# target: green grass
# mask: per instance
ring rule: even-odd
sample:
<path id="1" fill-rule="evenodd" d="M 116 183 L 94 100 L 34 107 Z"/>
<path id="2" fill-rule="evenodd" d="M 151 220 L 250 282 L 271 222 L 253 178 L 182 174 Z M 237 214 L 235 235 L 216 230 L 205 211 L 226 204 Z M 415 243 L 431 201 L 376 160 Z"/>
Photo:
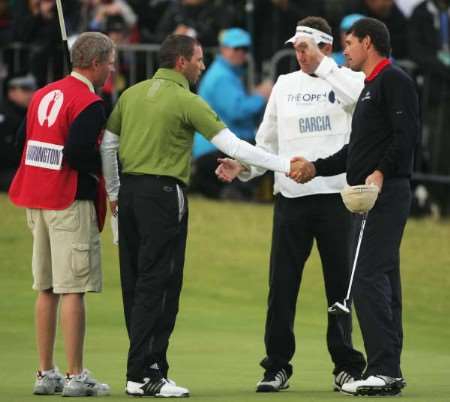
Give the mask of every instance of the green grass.
<path id="1" fill-rule="evenodd" d="M 318 255 L 314 252 L 306 267 L 296 321 L 297 351 L 293 361 L 294 371 L 290 390 L 277 394 L 261 395 L 254 392 L 255 384 L 262 372 L 257 363 L 264 356 L 263 338 L 272 216 L 272 205 L 218 203 L 191 197 L 190 226 L 181 308 L 170 348 L 171 375 L 177 382 L 190 388 L 193 400 L 233 402 L 250 401 L 316 401 L 345 400 L 346 396 L 331 392 L 331 364 L 325 345 L 326 305 Z M 403 368 L 408 384 L 401 401 L 450 402 L 450 293 L 450 249 L 450 222 L 441 223 L 428 220 L 409 220 L 402 246 L 402 275 L 403 279 L 405 342 L 403 357 Z M 34 293 L 31 289 L 31 236 L 26 225 L 24 211 L 13 207 L 1 194 L 0 271 L 1 296 L 0 339 L 0 402 L 48 401 L 59 397 L 35 397 L 31 395 L 34 371 L 37 363 L 34 341 L 33 316 Z M 117 249 L 112 244 L 108 226 L 103 234 L 104 292 L 100 295 L 88 295 L 88 332 L 86 344 L 86 365 L 100 379 L 111 384 L 113 393 L 109 400 L 126 400 L 123 391 L 127 340 L 124 328 L 118 270 Z M 60 335 L 57 344 L 56 359 L 61 369 L 65 368 Z M 363 348 L 359 330 L 355 324 L 355 345 Z"/>

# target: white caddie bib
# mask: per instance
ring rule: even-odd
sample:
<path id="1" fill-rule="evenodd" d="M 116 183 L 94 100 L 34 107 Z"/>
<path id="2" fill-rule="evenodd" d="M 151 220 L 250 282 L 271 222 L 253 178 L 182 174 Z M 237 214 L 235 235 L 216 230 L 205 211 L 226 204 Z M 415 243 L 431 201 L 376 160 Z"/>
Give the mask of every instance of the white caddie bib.
<path id="1" fill-rule="evenodd" d="M 61 170 L 63 155 L 63 145 L 58 145 L 50 143 L 32 140 L 29 140 L 27 143 L 26 155 L 25 156 L 25 165 L 56 170 Z"/>

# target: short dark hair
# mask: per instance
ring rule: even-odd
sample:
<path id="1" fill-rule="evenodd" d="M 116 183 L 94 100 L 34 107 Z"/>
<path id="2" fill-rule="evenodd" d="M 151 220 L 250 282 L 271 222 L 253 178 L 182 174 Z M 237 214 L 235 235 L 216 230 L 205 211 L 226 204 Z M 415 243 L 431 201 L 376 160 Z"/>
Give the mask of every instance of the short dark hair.
<path id="1" fill-rule="evenodd" d="M 178 57 L 182 56 L 189 60 L 192 58 L 194 51 L 195 46 L 200 44 L 197 40 L 189 36 L 183 35 L 172 34 L 165 39 L 161 45 L 159 52 L 159 66 L 162 68 L 174 68 Z"/>
<path id="2" fill-rule="evenodd" d="M 355 22 L 347 32 L 347 34 L 351 34 L 356 37 L 361 41 L 363 39 L 367 36 L 369 36 L 372 42 L 374 47 L 381 56 L 388 57 L 390 56 L 391 51 L 390 34 L 388 29 L 384 23 L 374 18 L 370 18 L 366 17 L 368 18 L 363 18 Z"/>
<path id="3" fill-rule="evenodd" d="M 304 26 L 318 30 L 332 36 L 332 30 L 329 24 L 324 18 L 316 16 L 308 16 L 308 17 L 301 19 L 303 20 L 298 21 L 297 26 Z M 324 44 L 320 43 L 319 47 Z"/>

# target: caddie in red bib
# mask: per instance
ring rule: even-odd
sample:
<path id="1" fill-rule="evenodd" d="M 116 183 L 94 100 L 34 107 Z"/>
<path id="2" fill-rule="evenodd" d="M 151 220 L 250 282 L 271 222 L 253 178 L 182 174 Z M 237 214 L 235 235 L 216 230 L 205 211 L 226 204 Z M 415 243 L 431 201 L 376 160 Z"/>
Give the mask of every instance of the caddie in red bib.
<path id="1" fill-rule="evenodd" d="M 32 268 L 33 278 L 33 289 L 37 291 L 35 314 L 36 334 L 39 362 L 33 393 L 43 395 L 52 395 L 59 392 L 64 396 L 97 396 L 110 394 L 109 386 L 93 379 L 83 365 L 83 344 L 85 336 L 85 307 L 84 294 L 88 292 L 102 292 L 102 279 L 100 238 L 99 232 L 103 225 L 106 200 L 99 148 L 106 120 L 103 101 L 95 92 L 95 87 L 101 87 L 114 68 L 115 48 L 110 38 L 98 32 L 87 32 L 80 35 L 71 47 L 71 55 L 73 70 L 69 76 L 47 85 L 36 92 L 32 99 L 24 122 L 18 131 L 16 142 L 21 153 L 21 162 L 8 194 L 15 205 L 26 208 L 27 222 L 33 236 Z M 61 324 L 67 360 L 66 378 L 60 374 L 53 359 L 57 321 Z"/>
<path id="2" fill-rule="evenodd" d="M 73 76 L 69 76 L 61 80 L 50 84 L 36 92 L 29 107 L 27 115 L 26 136 L 26 141 L 19 169 L 10 188 L 9 195 L 13 203 L 21 207 L 60 210 L 69 207 L 75 199 L 78 179 L 78 172 L 70 166 L 64 158 L 63 151 L 69 132 L 70 126 L 80 113 L 88 106 L 93 103 L 102 100 L 95 93 L 91 92 L 86 84 Z"/>

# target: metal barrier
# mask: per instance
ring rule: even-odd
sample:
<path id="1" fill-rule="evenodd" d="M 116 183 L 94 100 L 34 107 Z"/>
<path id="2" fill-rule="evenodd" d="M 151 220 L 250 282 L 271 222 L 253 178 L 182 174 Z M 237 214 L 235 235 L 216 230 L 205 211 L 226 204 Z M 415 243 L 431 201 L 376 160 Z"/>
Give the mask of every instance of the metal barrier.
<path id="1" fill-rule="evenodd" d="M 290 48 L 286 48 L 288 49 L 283 49 L 278 51 L 273 55 L 268 64 L 264 68 L 264 69 L 271 80 L 275 81 L 278 77 L 279 73 L 278 74 L 280 62 L 287 59 L 288 63 L 288 68 L 289 72 L 292 72 L 298 70 L 298 64 L 295 53 L 294 49 Z M 283 71 L 284 74 L 288 71 Z"/>
<path id="2" fill-rule="evenodd" d="M 130 71 L 128 79 L 130 86 L 153 75 L 157 68 L 158 64 L 158 56 L 160 45 L 154 44 L 127 44 L 117 46 L 118 55 L 117 59 L 118 61 L 123 54 L 130 62 Z M 218 48 L 214 47 L 207 47 L 202 49 L 206 61 L 208 65 L 217 54 Z"/>
<path id="3" fill-rule="evenodd" d="M 128 68 L 125 72 L 127 84 L 132 85 L 153 75 L 158 66 L 158 53 L 161 45 L 156 44 L 125 44 L 117 46 L 117 64 L 121 59 L 125 60 Z M 16 74 L 23 71 L 23 66 L 29 66 L 33 51 L 39 49 L 23 43 L 13 43 L 4 48 L 0 49 L 0 85 L 6 79 L 8 74 Z M 255 84 L 255 64 L 253 59 L 250 55 L 248 63 L 246 82 L 250 88 Z M 55 70 L 55 60 L 51 59 L 47 63 L 46 81 L 49 82 L 59 78 Z M 216 47 L 207 47 L 203 49 L 206 67 L 209 65 L 217 54 L 219 49 Z M 2 64 L 5 67 L 2 72 L 1 68 Z M 62 52 L 61 54 L 61 64 L 62 62 Z"/>
<path id="4" fill-rule="evenodd" d="M 128 68 L 125 72 L 127 84 L 132 85 L 151 76 L 156 70 L 158 65 L 157 56 L 161 45 L 151 44 L 129 44 L 117 46 L 118 55 L 117 60 L 126 59 Z M 0 50 L 0 85 L 5 80 L 8 74 L 16 74 L 22 71 L 24 65 L 29 66 L 32 54 L 37 49 L 26 44 L 12 43 L 6 47 Z M 294 49 L 282 49 L 274 54 L 271 59 L 264 67 L 265 75 L 275 81 L 282 67 L 290 71 L 294 71 L 298 68 Z M 426 147 L 430 145 L 428 128 L 430 112 L 429 100 L 431 96 L 428 76 L 416 76 L 423 104 L 422 113 L 424 121 L 422 146 Z M 431 174 L 421 171 L 422 167 L 418 165 L 418 169 L 414 174 L 413 180 L 446 184 L 450 183 L 450 175 Z M 249 58 L 246 80 L 249 87 L 253 86 L 255 82 L 255 64 L 253 58 Z M 55 68 L 55 61 L 50 59 L 47 65 L 46 77 L 48 82 L 58 78 Z M 205 61 L 207 65 L 212 61 L 218 52 L 218 48 L 204 48 Z M 415 74 L 416 66 L 409 61 L 398 61 L 400 65 L 411 74 Z M 441 123 L 445 125 L 447 121 L 442 116 L 442 107 L 439 113 Z M 439 132 L 444 133 L 444 128 L 440 127 Z M 0 90 L 0 97 L 4 94 Z"/>

